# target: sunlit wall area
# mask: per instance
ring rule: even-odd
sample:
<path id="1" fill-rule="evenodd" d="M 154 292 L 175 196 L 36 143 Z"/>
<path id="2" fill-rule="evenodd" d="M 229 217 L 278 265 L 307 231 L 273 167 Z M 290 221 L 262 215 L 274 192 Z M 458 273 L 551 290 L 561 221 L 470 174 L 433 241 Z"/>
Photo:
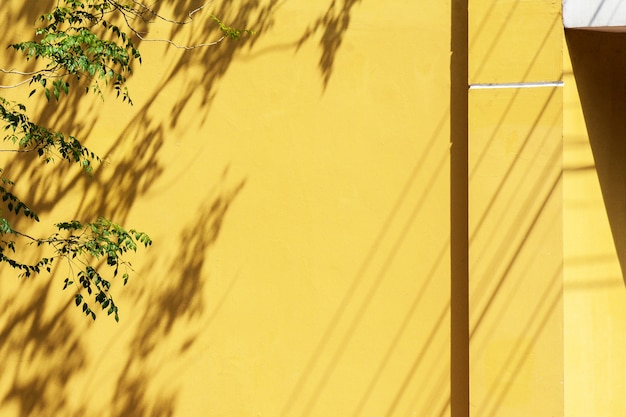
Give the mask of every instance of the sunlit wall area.
<path id="1" fill-rule="evenodd" d="M 2 159 L 17 188 L 39 212 L 43 224 L 27 230 L 45 233 L 53 222 L 74 217 L 88 221 L 101 214 L 149 233 L 155 244 L 132 259 L 135 270 L 127 287 L 114 286 L 121 317 L 119 325 L 101 313 L 93 323 L 72 306 L 72 293 L 61 290 L 68 266 L 60 263 L 52 281 L 44 275 L 23 283 L 4 269 L 0 291 L 0 413 L 3 417 L 52 415 L 67 416 L 366 416 L 449 415 L 450 343 L 449 306 L 449 4 L 369 1 L 278 2 L 273 1 L 211 2 L 188 25 L 174 29 L 166 22 L 154 23 L 140 44 L 144 58 L 128 85 L 135 105 L 130 107 L 106 93 L 104 101 L 77 93 L 50 104 L 33 95 L 28 109 L 48 123 L 80 136 L 105 159 L 92 179 L 60 163 L 37 169 L 33 160 Z M 256 35 L 186 51 L 158 39 L 191 46 L 220 39 L 210 13 L 234 26 L 256 30 Z M 31 4 L 11 0 L 0 15 L 4 24 L 32 25 L 37 12 Z M 183 1 L 155 3 L 163 16 L 183 19 L 203 2 Z M 20 64 L 6 52 L 10 67 Z"/>
<path id="2" fill-rule="evenodd" d="M 625 415 L 624 343 L 626 339 L 624 277 L 626 250 L 625 102 L 626 39 L 622 34 L 566 30 L 565 64 L 560 1 L 472 0 L 433 2 L 353 0 L 204 2 L 199 0 L 154 1 L 155 22 L 140 24 L 142 59 L 128 83 L 132 107 L 105 88 L 103 97 L 84 93 L 85 83 L 74 86 L 58 102 L 38 92 L 29 98 L 28 74 L 0 72 L 0 81 L 2 97 L 23 101 L 34 120 L 78 137 L 103 159 L 92 176 L 60 161 L 45 165 L 37 158 L 0 148 L 0 168 L 16 184 L 13 190 L 39 213 L 40 223 L 18 220 L 15 226 L 35 237 L 54 233 L 53 223 L 73 219 L 89 222 L 101 215 L 148 233 L 155 244 L 128 257 L 133 265 L 128 285 L 112 284 L 121 315 L 119 324 L 100 310 L 94 322 L 74 307 L 75 288 L 63 290 L 64 279 L 77 273 L 75 264 L 58 262 L 50 274 L 22 280 L 6 266 L 0 272 L 0 417 L 78 416 L 467 417 L 600 417 Z M 58 3 L 54 0 L 31 2 L 8 0 L 0 12 L 0 23 L 11 28 L 3 39 L 6 44 L 31 37 L 38 16 Z M 33 61 L 26 63 L 10 49 L 1 49 L 0 68 L 31 72 L 41 68 Z M 237 41 L 224 39 L 212 15 L 234 27 L 254 30 Z M 18 240 L 25 257 L 41 256 L 43 248 Z"/>
<path id="3" fill-rule="evenodd" d="M 498 416 L 563 415 L 562 308 L 562 222 L 561 176 L 562 126 L 561 49 L 562 29 L 560 5 L 555 2 L 531 1 L 472 1 L 469 10 L 469 143 L 468 147 L 469 225 L 469 387 L 470 393 L 469 416 Z"/>

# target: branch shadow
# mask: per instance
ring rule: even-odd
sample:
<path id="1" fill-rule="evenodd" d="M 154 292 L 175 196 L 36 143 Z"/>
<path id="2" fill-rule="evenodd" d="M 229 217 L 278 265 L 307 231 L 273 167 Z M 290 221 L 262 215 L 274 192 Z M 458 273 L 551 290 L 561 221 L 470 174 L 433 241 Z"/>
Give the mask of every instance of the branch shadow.
<path id="1" fill-rule="evenodd" d="M 41 214 L 47 213 L 62 199 L 80 189 L 85 192 L 89 186 L 99 188 L 95 201 L 86 199 L 76 213 L 91 218 L 97 215 L 115 216 L 116 221 L 122 222 L 136 199 L 148 191 L 151 183 L 163 173 L 164 168 L 156 158 L 167 136 L 179 125 L 180 117 L 190 110 L 189 105 L 194 105 L 193 113 L 201 125 L 205 122 L 213 98 L 217 92 L 217 83 L 228 71 L 238 51 L 251 46 L 273 24 L 272 15 L 277 6 L 277 0 L 272 0 L 265 6 L 254 0 L 247 0 L 236 8 L 230 7 L 232 2 L 223 2 L 218 9 L 209 11 L 235 27 L 251 27 L 259 34 L 238 41 L 225 41 L 213 47 L 195 49 L 190 51 L 174 50 L 169 44 L 161 43 L 163 53 L 168 53 L 167 70 L 157 86 L 145 100 L 131 121 L 117 138 L 111 140 L 108 150 L 101 156 L 104 161 L 114 161 L 113 172 L 97 172 L 91 179 L 80 170 L 67 164 L 58 164 L 53 175 L 43 170 L 32 170 L 37 158 L 32 156 L 13 158 L 6 170 L 8 176 L 39 185 L 30 189 L 24 199 Z M 81 140 L 87 138 L 86 145 L 90 145 L 89 136 L 98 123 L 98 115 L 102 105 L 99 100 L 84 100 L 84 83 L 72 87 L 69 95 L 58 102 L 51 101 L 35 108 L 37 122 L 76 136 Z M 169 36 L 182 44 L 194 45 L 213 39 L 219 39 L 221 32 L 216 24 L 207 24 L 200 27 L 174 26 L 170 28 Z M 182 73 L 186 79 L 185 86 L 169 104 L 171 108 L 168 117 L 164 118 L 158 99 L 163 89 L 180 78 Z M 173 11 L 184 16 L 176 20 L 184 20 L 186 13 L 201 6 L 204 2 L 181 0 L 173 4 Z M 164 2 L 154 3 L 155 12 L 164 14 Z M 17 14 L 32 12 L 32 8 L 24 4 Z M 119 161 L 116 151 L 131 146 Z M 200 66 L 207 71 L 187 71 Z M 108 190 L 116 190 L 117 201 Z M 137 67 L 135 73 L 140 75 L 143 68 Z M 79 109 L 81 118 L 74 117 Z M 136 43 L 141 47 L 144 42 L 140 40 Z M 144 62 L 144 67 L 155 63 Z M 185 40 L 177 40 L 185 34 Z"/>
<path id="2" fill-rule="evenodd" d="M 262 4 L 254 0 L 237 3 L 226 1 L 213 13 L 233 27 L 251 27 L 259 33 L 254 37 L 237 42 L 225 41 L 215 47 L 182 52 L 162 44 L 163 53 L 167 53 L 166 70 L 158 85 L 131 111 L 135 114 L 118 134 L 110 138 L 101 156 L 105 163 L 90 178 L 76 167 L 60 163 L 42 167 L 42 162 L 35 156 L 21 154 L 6 160 L 6 176 L 33 185 L 20 195 L 47 224 L 60 201 L 71 202 L 73 208 L 63 216 L 89 221 L 103 215 L 122 225 L 126 222 L 137 201 L 153 190 L 155 184 L 168 170 L 168 155 L 163 155 L 163 147 L 167 139 L 179 125 L 181 115 L 192 110 L 202 124 L 211 108 L 211 99 L 217 94 L 219 81 L 227 72 L 240 50 L 251 46 L 272 23 L 272 13 L 278 1 Z M 159 371 L 158 345 L 166 339 L 183 354 L 193 346 L 200 331 L 194 323 L 212 317 L 222 302 L 217 302 L 210 315 L 204 297 L 208 255 L 222 232 L 224 219 L 232 202 L 243 188 L 245 179 L 231 187 L 226 186 L 227 170 L 211 194 L 196 196 L 201 207 L 197 217 L 181 220 L 182 230 L 172 253 L 173 257 L 167 271 L 159 271 L 148 262 L 141 275 L 158 275 L 159 282 L 145 292 L 129 290 L 126 302 L 146 303 L 147 307 L 130 339 L 123 369 L 112 374 L 118 385 L 111 398 L 112 416 L 171 416 L 176 408 L 176 390 L 160 390 L 157 398 L 151 390 L 151 377 Z M 73 310 L 70 299 L 58 305 L 60 265 L 53 272 L 52 276 L 15 284 L 17 289 L 0 292 L 0 404 L 0 410 L 15 410 L 20 417 L 36 415 L 87 415 L 90 408 L 88 394 L 78 400 L 68 387 L 68 381 L 81 377 L 84 368 L 98 366 L 99 361 L 88 348 L 89 339 L 106 318 L 101 314 L 102 318 L 92 326 Z M 78 84 L 58 102 L 28 105 L 35 121 L 76 136 L 88 146 L 101 144 L 102 138 L 93 138 L 103 104 L 97 100 L 86 100 Z M 181 36 L 190 43 L 219 38 L 217 25 L 206 25 L 189 32 L 184 28 L 173 28 L 170 35 L 181 43 Z M 16 4 L 1 20 L 30 27 L 41 10 L 26 3 Z M 169 104 L 171 111 L 163 113 L 163 106 L 158 101 L 162 89 L 187 76 L 186 88 Z M 185 14 L 201 2 L 181 0 L 169 4 L 160 1 L 155 6 L 157 11 Z M 155 62 L 146 62 L 134 71 L 136 76 L 149 69 Z M 174 329 L 185 333 L 183 341 L 171 336 Z M 3 267 L 2 272 L 9 279 L 14 272 Z M 201 73 L 196 70 L 199 65 L 207 70 Z M 19 300 L 10 299 L 12 294 L 19 295 Z M 22 285 L 33 286 L 31 290 L 24 289 Z"/>
<path id="3" fill-rule="evenodd" d="M 204 316 L 206 308 L 203 292 L 207 277 L 204 268 L 210 255 L 210 249 L 216 242 L 221 232 L 225 216 L 230 206 L 244 186 L 244 180 L 233 188 L 215 191 L 203 204 L 196 219 L 187 226 L 179 235 L 179 250 L 173 257 L 167 272 L 168 280 L 152 288 L 146 296 L 146 309 L 142 311 L 138 326 L 130 343 L 130 353 L 116 383 L 114 410 L 113 416 L 126 417 L 138 417 L 150 415 L 168 416 L 173 414 L 176 394 L 173 390 L 168 392 L 159 388 L 158 402 L 154 404 L 148 392 L 154 376 L 159 373 L 165 359 L 156 359 L 151 356 L 164 344 L 178 353 L 179 358 L 192 347 L 201 331 L 206 330 L 204 326 L 196 329 L 185 327 L 189 323 Z M 184 327 L 184 337 L 180 338 L 180 332 L 173 338 L 172 333 L 175 328 L 179 330 Z"/>
<path id="4" fill-rule="evenodd" d="M 176 58 L 168 64 L 168 74 L 162 80 L 163 85 L 167 85 L 175 77 L 186 68 L 201 67 L 204 71 L 188 72 L 185 84 L 172 108 L 169 127 L 172 128 L 177 126 L 182 115 L 189 110 L 189 105 L 196 103 L 195 97 L 199 101 L 201 109 L 209 108 L 211 103 L 217 92 L 217 82 L 225 75 L 239 51 L 250 48 L 259 40 L 263 33 L 269 30 L 274 25 L 273 14 L 278 7 L 278 0 L 271 0 L 263 4 L 257 0 L 248 0 L 243 2 L 238 2 L 237 7 L 233 7 L 233 1 L 224 1 L 215 9 L 203 10 L 194 15 L 198 22 L 193 21 L 190 26 L 184 25 L 175 25 L 170 27 L 168 39 L 176 40 L 178 44 L 191 46 L 219 40 L 222 36 L 218 26 L 211 18 L 212 14 L 233 28 L 254 30 L 255 34 L 251 35 L 244 34 L 241 39 L 234 41 L 226 39 L 214 47 L 194 49 L 190 51 L 175 50 L 171 44 L 165 44 L 165 50 L 171 52 Z M 185 16 L 189 11 L 208 4 L 204 1 L 190 0 L 182 0 L 175 3 L 173 9 L 176 14 Z M 206 112 L 200 112 L 197 116 L 201 125 L 206 121 Z M 161 13 L 161 8 L 167 3 L 157 2 L 154 8 L 156 12 Z M 199 25 L 202 29 L 196 30 Z"/>
<path id="5" fill-rule="evenodd" d="M 80 341 L 80 334 L 70 320 L 63 317 L 68 308 L 67 304 L 56 308 L 52 314 L 45 314 L 50 307 L 47 303 L 49 292 L 60 290 L 49 281 L 41 285 L 37 285 L 35 289 L 20 290 L 19 298 L 28 297 L 27 301 L 2 302 L 4 320 L 0 326 L 0 380 L 11 381 L 9 388 L 5 391 L 0 390 L 0 409 L 13 408 L 19 417 L 58 415 L 64 414 L 68 401 L 68 396 L 64 388 L 74 373 L 83 367 L 86 361 L 87 354 Z"/>
<path id="6" fill-rule="evenodd" d="M 296 49 L 299 49 L 303 44 L 320 31 L 323 32 L 319 41 L 319 46 L 321 50 L 321 56 L 318 63 L 318 66 L 322 76 L 323 86 L 325 90 L 333 73 L 335 60 L 338 52 L 343 42 L 346 33 L 350 26 L 352 9 L 361 0 L 332 0 L 326 12 L 307 28 L 296 44 Z"/>

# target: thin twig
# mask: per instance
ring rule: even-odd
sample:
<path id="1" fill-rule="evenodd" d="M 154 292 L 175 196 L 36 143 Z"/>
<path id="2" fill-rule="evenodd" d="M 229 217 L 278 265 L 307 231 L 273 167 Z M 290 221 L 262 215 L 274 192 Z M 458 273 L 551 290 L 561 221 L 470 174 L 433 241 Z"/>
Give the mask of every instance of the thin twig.
<path id="1" fill-rule="evenodd" d="M 15 88 L 26 83 L 31 82 L 33 78 L 32 77 L 13 85 L 0 85 L 0 89 L 6 89 Z"/>
<path id="2" fill-rule="evenodd" d="M 221 36 L 220 38 L 215 41 L 208 43 L 197 44 L 189 46 L 185 45 L 179 45 L 170 40 L 166 39 L 149 39 L 145 38 L 138 32 L 134 32 L 135 34 L 140 40 L 150 42 L 163 42 L 171 45 L 177 48 L 187 50 L 195 49 L 197 48 L 211 46 L 218 44 L 224 40 L 225 36 Z"/>
<path id="3" fill-rule="evenodd" d="M 0 149 L 0 152 L 11 152 L 22 153 L 31 152 L 39 148 L 33 148 L 31 149 Z"/>
<path id="4" fill-rule="evenodd" d="M 136 35 L 139 40 L 150 42 L 161 42 L 169 44 L 179 49 L 190 50 L 203 47 L 213 46 L 223 41 L 226 36 L 221 36 L 220 38 L 213 42 L 190 45 L 180 45 L 168 39 L 149 39 L 143 36 L 149 32 L 142 32 L 134 28 L 129 21 L 128 17 L 124 10 L 125 9 L 118 8 L 122 15 L 128 28 Z M 190 23 L 193 19 L 193 15 L 207 6 L 209 2 L 206 3 L 202 6 L 195 9 L 188 13 L 189 20 L 185 21 L 179 21 L 168 19 L 159 15 L 153 10 L 135 0 L 132 0 L 133 3 L 146 10 L 154 16 L 166 22 L 179 25 L 184 25 Z M 135 16 L 141 15 L 139 13 Z"/>
<path id="5" fill-rule="evenodd" d="M 8 70 L 0 68 L 0 72 L 7 74 L 18 75 L 26 75 L 24 76 L 30 75 L 34 75 L 45 72 L 51 72 L 51 70 L 47 69 L 43 69 L 35 71 L 30 72 L 26 72 L 18 71 L 14 69 Z"/>
<path id="6" fill-rule="evenodd" d="M 44 240 L 45 239 L 38 239 L 31 236 L 22 232 L 12 229 L 12 232 L 16 235 L 24 237 L 31 240 L 31 241 L 39 243 L 42 242 L 43 244 Z"/>
<path id="7" fill-rule="evenodd" d="M 23 75 L 27 75 L 43 73 L 49 73 L 49 75 L 45 75 L 45 77 L 50 79 L 55 78 L 61 78 L 70 75 L 69 73 L 63 74 L 55 74 L 53 70 L 48 69 L 40 70 L 32 72 L 23 72 L 11 70 L 0 69 L 0 72 L 8 74 Z M 34 78 L 32 76 L 18 83 L 11 85 L 0 85 L 0 89 L 8 89 L 17 87 L 24 84 L 32 82 Z"/>
<path id="8" fill-rule="evenodd" d="M 206 7 L 212 0 L 195 9 L 188 13 L 188 20 L 184 21 L 180 21 L 169 19 L 165 17 L 160 15 L 152 9 L 145 5 L 135 0 L 131 0 L 134 4 L 143 9 L 158 19 L 162 20 L 166 22 L 178 25 L 184 25 L 190 23 L 193 19 L 193 15 Z"/>

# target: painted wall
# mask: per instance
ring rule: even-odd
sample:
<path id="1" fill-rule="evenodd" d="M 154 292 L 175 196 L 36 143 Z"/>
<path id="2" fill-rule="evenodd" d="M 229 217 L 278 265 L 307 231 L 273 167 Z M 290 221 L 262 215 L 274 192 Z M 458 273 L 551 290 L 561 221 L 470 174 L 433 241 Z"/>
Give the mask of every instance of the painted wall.
<path id="1" fill-rule="evenodd" d="M 28 101 L 33 113 L 82 137 L 107 160 L 91 180 L 60 164 L 32 170 L 35 161 L 13 161 L 0 154 L 8 175 L 31 180 L 37 187 L 20 182 L 18 190 L 39 209 L 43 224 L 72 216 L 88 220 L 101 213 L 150 233 L 155 246 L 133 259 L 136 272 L 127 288 L 115 287 L 122 316 L 119 324 L 102 316 L 92 324 L 70 305 L 71 294 L 61 291 L 66 270 L 62 265 L 52 281 L 42 276 L 24 283 L 4 270 L 0 288 L 0 414 L 4 416 L 362 416 L 449 415 L 449 301 L 449 3 L 326 1 L 316 2 L 213 2 L 192 25 L 173 33 L 167 25 L 153 25 L 150 36 L 192 45 L 219 37 L 207 18 L 211 12 L 234 24 L 259 31 L 248 41 L 185 52 L 162 43 L 142 43 L 144 61 L 129 85 L 135 104 L 130 108 L 108 96 L 104 102 L 73 96 L 58 108 Z M 0 14 L 4 27 L 30 24 L 39 10 L 21 1 L 9 1 Z M 200 2 L 181 1 L 159 11 L 181 19 Z M 13 68 L 12 56 L 3 52 L 1 67 Z"/>
<path id="2" fill-rule="evenodd" d="M 561 137 L 562 121 L 562 92 L 559 84 L 562 74 L 561 50 L 562 28 L 559 2 L 525 1 L 470 1 L 468 36 L 469 57 L 468 150 L 469 352 L 469 416 L 563 416 L 562 257 Z"/>
<path id="3" fill-rule="evenodd" d="M 20 179 L 16 190 L 38 209 L 43 223 L 25 226 L 32 234 L 49 232 L 48 224 L 71 216 L 90 221 L 100 213 L 150 233 L 155 246 L 131 259 L 136 270 L 127 288 L 115 287 L 122 317 L 119 325 L 103 316 L 90 322 L 71 307 L 72 294 L 60 291 L 68 269 L 61 265 L 52 279 L 17 280 L 5 268 L 0 283 L 0 415 L 5 416 L 385 416 L 622 416 L 623 364 L 623 234 L 624 178 L 619 138 L 623 131 L 618 88 L 607 81 L 625 66 L 612 59 L 594 69 L 585 49 L 596 42 L 568 36 L 574 71 L 567 72 L 562 90 L 562 26 L 559 1 L 460 1 L 419 3 L 404 1 L 243 2 L 210 4 L 187 26 L 151 25 L 149 37 L 189 45 L 215 40 L 220 36 L 208 18 L 212 12 L 237 26 L 254 28 L 259 34 L 240 42 L 184 51 L 162 42 L 141 42 L 144 62 L 129 83 L 135 105 L 71 94 L 58 106 L 27 100 L 32 115 L 81 137 L 106 160 L 91 179 L 62 164 L 44 166 L 0 152 L 7 176 Z M 8 43 L 22 38 L 40 11 L 20 1 L 9 0 L 0 14 Z M 159 12 L 182 19 L 202 2 L 179 0 Z M 8 52 L 0 55 L 1 68 L 15 68 L 19 62 Z M 613 38 L 601 44 L 614 54 L 623 44 Z M 27 89 L 6 92 L 14 97 L 29 94 Z M 5 74 L 2 85 L 20 81 Z M 616 96 L 603 108 L 605 92 Z"/>
<path id="4" fill-rule="evenodd" d="M 625 284 L 626 250 L 626 171 L 625 164 L 626 152 L 624 112 L 626 108 L 626 83 L 623 75 L 626 68 L 626 34 L 583 30 L 566 30 L 564 110 L 564 236 L 565 380 L 566 416 L 616 416 L 626 414 L 626 406 L 622 394 L 626 388 L 626 376 L 624 372 L 626 357 L 623 347 L 626 342 L 626 299 Z"/>

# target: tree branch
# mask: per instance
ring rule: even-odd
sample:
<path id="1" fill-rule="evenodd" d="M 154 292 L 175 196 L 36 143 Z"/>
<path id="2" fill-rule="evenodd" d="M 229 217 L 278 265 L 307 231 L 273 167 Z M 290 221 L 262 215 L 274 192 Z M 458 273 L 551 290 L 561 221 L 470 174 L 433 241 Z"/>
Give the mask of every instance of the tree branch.
<path id="1" fill-rule="evenodd" d="M 170 40 L 166 39 L 148 39 L 143 37 L 140 32 L 135 31 L 131 28 L 136 36 L 141 40 L 147 42 L 161 42 L 169 44 L 177 48 L 186 50 L 190 50 L 198 48 L 203 47 L 213 46 L 222 42 L 225 38 L 225 36 L 221 36 L 220 38 L 215 41 L 209 43 L 205 43 L 197 44 L 189 46 L 185 45 L 179 45 Z M 146 31 L 142 33 L 147 33 Z"/>
<path id="2" fill-rule="evenodd" d="M 31 152 L 36 150 L 39 148 L 33 148 L 29 149 L 0 149 L 0 152 L 9 152 L 24 153 Z"/>
<path id="3" fill-rule="evenodd" d="M 192 45 L 180 45 L 168 39 L 149 39 L 144 36 L 150 32 L 143 32 L 135 29 L 129 21 L 128 16 L 125 9 L 119 6 L 114 6 L 119 10 L 123 17 L 127 26 L 135 35 L 139 39 L 146 42 L 161 42 L 169 44 L 179 49 L 190 50 L 203 47 L 207 47 L 216 45 L 223 41 L 226 36 L 222 36 L 215 41 L 211 42 Z M 193 15 L 206 7 L 211 2 L 208 2 L 188 13 L 188 20 L 184 21 L 178 21 L 166 18 L 158 14 L 153 10 L 135 0 L 132 0 L 132 2 L 158 19 L 176 25 L 185 25 L 193 21 Z M 141 17 L 141 13 L 132 13 L 137 17 Z M 151 21 L 142 18 L 143 22 L 151 23 Z"/>
<path id="4" fill-rule="evenodd" d="M 35 76 L 39 74 L 44 74 L 49 73 L 45 77 L 50 79 L 55 78 L 61 78 L 66 76 L 70 74 L 57 74 L 55 69 L 44 69 L 36 71 L 30 72 L 25 72 L 14 70 L 8 70 L 0 68 L 0 72 L 2 73 L 14 75 L 30 76 L 30 77 L 15 84 L 11 85 L 0 85 L 0 89 L 8 89 L 15 88 L 24 84 L 32 82 Z"/>
<path id="5" fill-rule="evenodd" d="M 160 15 L 149 7 L 135 0 L 131 0 L 133 4 L 134 4 L 156 18 L 163 21 L 177 25 L 185 25 L 189 23 L 193 20 L 193 15 L 206 7 L 212 0 L 195 9 L 188 13 L 188 20 L 182 21 L 172 20 Z M 123 13 L 123 6 L 120 6 L 118 2 L 113 1 L 114 6 Z M 136 16 L 141 16 L 141 13 L 137 13 Z"/>
<path id="6" fill-rule="evenodd" d="M 9 89 L 18 87 L 21 85 L 31 82 L 33 78 L 31 77 L 27 79 L 15 84 L 11 85 L 0 85 L 0 89 Z"/>

